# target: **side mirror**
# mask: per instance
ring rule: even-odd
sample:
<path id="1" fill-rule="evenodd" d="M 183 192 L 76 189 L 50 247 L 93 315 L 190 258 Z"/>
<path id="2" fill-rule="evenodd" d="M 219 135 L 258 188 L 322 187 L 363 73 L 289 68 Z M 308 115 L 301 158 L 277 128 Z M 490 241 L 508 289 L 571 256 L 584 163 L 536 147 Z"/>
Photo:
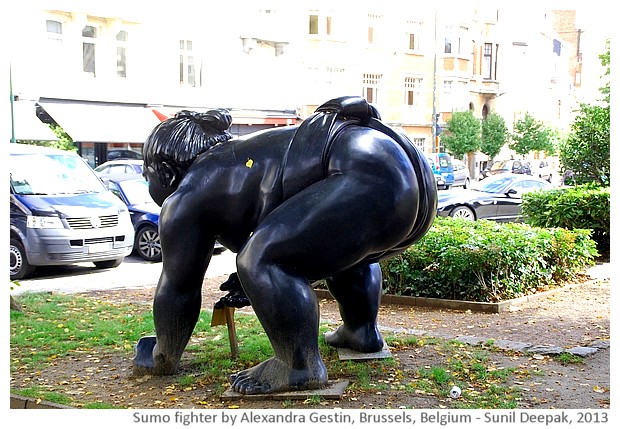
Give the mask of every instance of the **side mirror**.
<path id="1" fill-rule="evenodd" d="M 516 190 L 511 188 L 512 189 L 509 189 L 506 193 L 506 195 L 511 196 L 515 196 L 519 193 Z"/>

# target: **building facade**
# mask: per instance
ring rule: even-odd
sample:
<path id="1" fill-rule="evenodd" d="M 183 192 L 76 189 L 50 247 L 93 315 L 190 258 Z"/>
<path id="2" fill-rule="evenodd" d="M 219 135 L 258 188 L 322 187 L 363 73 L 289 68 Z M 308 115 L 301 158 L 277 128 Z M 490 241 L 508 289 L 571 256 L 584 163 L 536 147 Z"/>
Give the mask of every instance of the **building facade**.
<path id="1" fill-rule="evenodd" d="M 578 100 L 576 92 L 586 77 L 582 72 L 583 49 L 575 35 L 581 35 L 576 11 L 444 9 L 420 8 L 415 2 L 403 4 L 394 0 L 346 2 L 315 0 L 292 2 L 280 0 L 230 0 L 222 4 L 188 0 L 180 4 L 141 1 L 25 0 L 18 6 L 11 61 L 14 112 L 59 124 L 78 145 L 83 156 L 95 165 L 105 161 L 107 151 L 121 146 L 138 152 L 149 131 L 162 119 L 181 109 L 205 110 L 218 107 L 229 108 L 233 116 L 232 134 L 240 135 L 273 126 L 296 125 L 327 99 L 345 95 L 360 95 L 376 105 L 384 121 L 401 130 L 425 152 L 442 151 L 441 129 L 454 111 L 470 110 L 481 119 L 493 110 L 502 116 L 509 127 L 527 112 L 555 128 L 566 129 L 572 120 L 572 110 Z"/>

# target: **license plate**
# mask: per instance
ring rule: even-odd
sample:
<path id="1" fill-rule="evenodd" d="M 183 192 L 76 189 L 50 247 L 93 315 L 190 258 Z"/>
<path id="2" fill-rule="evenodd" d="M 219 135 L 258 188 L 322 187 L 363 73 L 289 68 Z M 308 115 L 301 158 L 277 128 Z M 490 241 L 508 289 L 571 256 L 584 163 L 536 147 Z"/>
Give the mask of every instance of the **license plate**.
<path id="1" fill-rule="evenodd" d="M 91 254 L 94 253 L 108 252 L 111 248 L 109 243 L 94 243 L 96 244 L 91 244 L 87 246 L 87 253 Z"/>

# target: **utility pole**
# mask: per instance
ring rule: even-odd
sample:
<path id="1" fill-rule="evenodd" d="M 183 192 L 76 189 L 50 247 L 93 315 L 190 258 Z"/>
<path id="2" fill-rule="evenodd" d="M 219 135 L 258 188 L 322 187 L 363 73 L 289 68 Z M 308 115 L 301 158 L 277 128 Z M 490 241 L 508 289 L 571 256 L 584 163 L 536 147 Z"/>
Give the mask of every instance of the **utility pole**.
<path id="1" fill-rule="evenodd" d="M 432 124 L 432 136 L 431 153 L 438 152 L 437 141 L 437 108 L 436 104 L 437 68 L 437 9 L 435 9 L 434 22 L 434 41 L 433 50 L 434 54 L 433 67 L 433 101 Z"/>
<path id="2" fill-rule="evenodd" d="M 12 67 L 13 66 L 9 65 L 9 77 L 10 83 L 9 81 L 10 87 L 10 101 L 11 123 L 11 143 L 15 143 L 16 141 L 15 134 L 14 113 L 14 98 L 12 84 Z"/>

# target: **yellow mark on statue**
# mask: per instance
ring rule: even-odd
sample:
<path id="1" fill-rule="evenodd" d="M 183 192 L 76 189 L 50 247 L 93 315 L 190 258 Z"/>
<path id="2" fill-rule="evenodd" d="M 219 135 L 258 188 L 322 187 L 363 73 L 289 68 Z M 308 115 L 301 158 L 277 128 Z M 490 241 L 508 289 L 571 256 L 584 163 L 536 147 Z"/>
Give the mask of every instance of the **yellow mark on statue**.
<path id="1" fill-rule="evenodd" d="M 254 161 L 252 159 L 248 159 L 248 160 L 245 165 L 246 165 L 247 168 L 252 168 Z"/>

